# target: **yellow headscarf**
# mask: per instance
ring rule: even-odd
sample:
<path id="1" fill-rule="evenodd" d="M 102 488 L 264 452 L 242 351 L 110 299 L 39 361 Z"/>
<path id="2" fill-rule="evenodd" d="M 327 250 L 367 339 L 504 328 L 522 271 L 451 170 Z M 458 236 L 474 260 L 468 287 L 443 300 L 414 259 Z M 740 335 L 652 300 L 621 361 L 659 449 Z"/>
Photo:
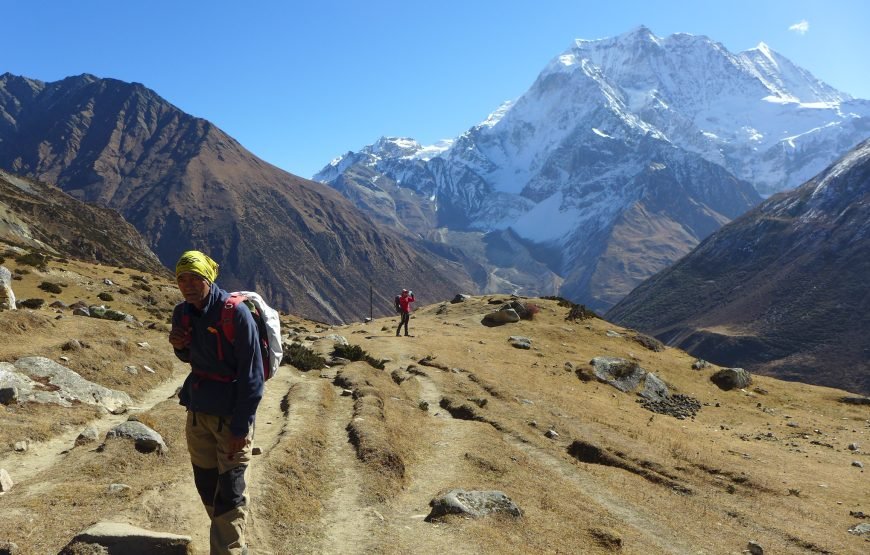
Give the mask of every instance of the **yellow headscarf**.
<path id="1" fill-rule="evenodd" d="M 205 254 L 199 251 L 191 250 L 183 253 L 177 262 L 175 271 L 177 279 L 182 273 L 189 272 L 194 273 L 213 283 L 217 277 L 219 265 L 213 260 Z"/>

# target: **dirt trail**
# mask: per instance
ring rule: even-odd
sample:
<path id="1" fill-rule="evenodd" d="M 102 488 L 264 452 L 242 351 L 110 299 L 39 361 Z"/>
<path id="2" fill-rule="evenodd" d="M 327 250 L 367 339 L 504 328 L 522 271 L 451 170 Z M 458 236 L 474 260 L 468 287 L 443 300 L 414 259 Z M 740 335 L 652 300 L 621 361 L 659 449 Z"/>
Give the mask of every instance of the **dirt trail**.
<path id="1" fill-rule="evenodd" d="M 335 475 L 332 493 L 328 499 L 324 500 L 323 516 L 321 520 L 325 534 L 323 544 L 314 552 L 321 553 L 348 554 L 368 553 L 372 550 L 366 545 L 372 539 L 369 530 L 374 521 L 380 522 L 383 518 L 378 511 L 362 502 L 361 484 L 363 480 L 361 466 L 353 447 L 349 442 L 346 427 L 352 418 L 353 402 L 350 397 L 339 397 L 334 406 L 334 411 L 329 420 L 327 433 L 328 441 L 327 449 L 332 455 Z"/>

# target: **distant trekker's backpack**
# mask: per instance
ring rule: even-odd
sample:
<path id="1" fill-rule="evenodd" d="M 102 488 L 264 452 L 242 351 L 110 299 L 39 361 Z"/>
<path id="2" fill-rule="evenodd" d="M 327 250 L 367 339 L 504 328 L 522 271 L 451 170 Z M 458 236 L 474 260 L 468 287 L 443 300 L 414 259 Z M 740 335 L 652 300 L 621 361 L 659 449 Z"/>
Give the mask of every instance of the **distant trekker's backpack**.
<path id="1" fill-rule="evenodd" d="M 234 342 L 235 332 L 233 321 L 235 311 L 238 304 L 243 303 L 249 308 L 257 327 L 260 341 L 260 349 L 263 362 L 264 380 L 270 380 L 277 371 L 283 356 L 283 349 L 281 341 L 280 324 L 278 313 L 266 304 L 260 295 L 254 292 L 243 291 L 231 293 L 221 311 L 221 315 L 218 323 L 222 336 L 231 346 Z M 197 371 L 196 373 L 205 377 L 221 381 L 228 381 L 233 378 L 223 375 Z M 221 339 L 217 341 L 218 360 L 224 361 Z M 184 327 L 190 327 L 190 316 L 186 313 L 180 318 Z"/>
<path id="2" fill-rule="evenodd" d="M 400 299 L 400 295 L 396 295 L 394 299 L 394 306 L 397 313 L 401 313 L 402 309 Z"/>

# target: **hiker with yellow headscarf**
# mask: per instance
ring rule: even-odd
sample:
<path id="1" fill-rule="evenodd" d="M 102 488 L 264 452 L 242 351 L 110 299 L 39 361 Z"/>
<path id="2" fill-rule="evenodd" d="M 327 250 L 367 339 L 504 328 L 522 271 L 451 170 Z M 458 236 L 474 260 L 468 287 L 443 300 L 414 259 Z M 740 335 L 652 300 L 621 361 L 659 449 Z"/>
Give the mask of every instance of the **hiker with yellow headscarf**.
<path id="1" fill-rule="evenodd" d="M 169 339 L 179 359 L 190 364 L 191 370 L 179 393 L 180 403 L 187 408 L 186 435 L 196 487 L 211 521 L 210 535 L 211 555 L 247 553 L 245 536 L 248 502 L 245 474 L 250 458 L 255 415 L 263 393 L 263 361 L 260 353 L 258 328 L 247 306 L 242 302 L 232 311 L 233 341 L 223 335 L 221 319 L 230 294 L 216 285 L 219 265 L 201 251 L 187 251 L 181 255 L 176 266 L 176 280 L 184 301 L 175 307 Z"/>

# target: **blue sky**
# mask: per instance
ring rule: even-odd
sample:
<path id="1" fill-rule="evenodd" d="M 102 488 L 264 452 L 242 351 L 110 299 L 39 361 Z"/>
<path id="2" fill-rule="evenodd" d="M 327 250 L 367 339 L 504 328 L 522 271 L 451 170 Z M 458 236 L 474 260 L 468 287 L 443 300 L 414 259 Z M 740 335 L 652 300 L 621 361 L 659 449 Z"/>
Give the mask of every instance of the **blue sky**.
<path id="1" fill-rule="evenodd" d="M 195 0 L 0 0 L 4 24 L 0 39 L 0 71 L 47 81 L 84 73 L 143 83 L 184 111 L 212 121 L 261 158 L 297 175 L 309 177 L 338 154 L 367 145 L 383 135 L 410 136 L 425 144 L 456 136 L 483 119 L 502 102 L 522 95 L 548 61 L 569 47 L 574 38 L 594 39 L 617 35 L 643 24 L 662 37 L 679 31 L 709 36 L 733 52 L 752 48 L 762 41 L 829 84 L 856 97 L 870 99 L 870 33 L 870 2 L 859 0 L 731 0 L 727 1 L 445 0 L 429 3 L 411 0 L 201 1 Z"/>

